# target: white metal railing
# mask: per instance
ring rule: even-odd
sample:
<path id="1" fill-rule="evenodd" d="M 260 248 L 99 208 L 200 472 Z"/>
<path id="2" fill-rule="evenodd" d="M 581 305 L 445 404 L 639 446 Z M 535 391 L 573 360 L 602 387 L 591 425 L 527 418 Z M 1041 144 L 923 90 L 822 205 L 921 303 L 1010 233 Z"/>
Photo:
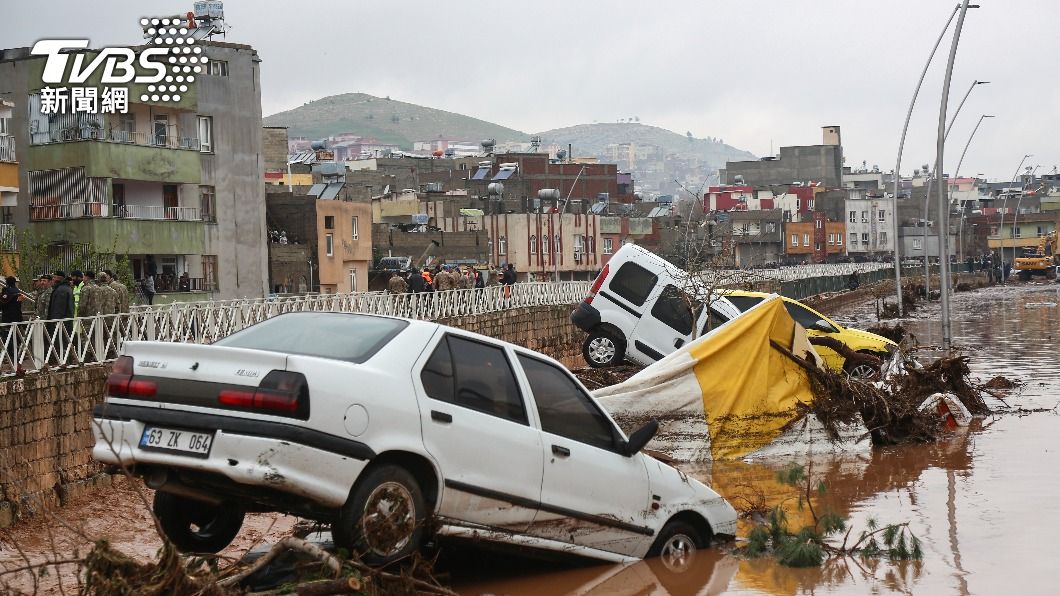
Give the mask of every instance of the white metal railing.
<path id="1" fill-rule="evenodd" d="M 171 219 L 185 221 L 197 221 L 201 220 L 200 213 L 200 209 L 196 207 L 166 207 L 166 218 Z"/>
<path id="2" fill-rule="evenodd" d="M 0 376 L 11 376 L 19 370 L 33 371 L 48 367 L 71 367 L 114 359 L 126 340 L 145 340 L 199 343 L 211 343 L 245 327 L 283 313 L 303 311 L 331 311 L 376 314 L 426 320 L 482 314 L 529 306 L 576 304 L 586 296 L 592 282 L 562 282 L 558 283 L 527 283 L 467 290 L 455 290 L 423 294 L 390 294 L 379 292 L 285 297 L 280 299 L 251 299 L 186 303 L 136 308 L 131 313 L 52 321 L 33 321 L 0 325 Z"/>
<path id="3" fill-rule="evenodd" d="M 0 224 L 0 251 L 5 252 L 17 252 L 18 248 L 17 237 L 17 231 L 14 224 Z"/>
<path id="4" fill-rule="evenodd" d="M 133 219 L 165 219 L 165 207 L 161 205 L 145 205 L 127 204 L 119 208 L 118 216 Z"/>
<path id="5" fill-rule="evenodd" d="M 82 141 L 89 140 L 157 147 L 198 151 L 200 147 L 199 139 L 192 137 L 186 137 L 170 134 L 158 134 L 140 131 L 129 131 L 121 129 L 106 129 L 99 126 L 87 125 L 76 125 L 62 128 L 33 132 L 31 136 L 31 144 L 36 145 Z"/>
<path id="6" fill-rule="evenodd" d="M 14 162 L 17 161 L 15 149 L 14 137 L 6 135 L 0 136 L 0 161 Z"/>

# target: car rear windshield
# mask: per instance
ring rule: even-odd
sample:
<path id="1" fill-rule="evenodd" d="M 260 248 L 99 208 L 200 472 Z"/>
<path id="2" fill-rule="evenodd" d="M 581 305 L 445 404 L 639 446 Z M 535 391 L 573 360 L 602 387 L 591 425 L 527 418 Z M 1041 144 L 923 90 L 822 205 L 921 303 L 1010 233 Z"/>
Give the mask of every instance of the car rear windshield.
<path id="1" fill-rule="evenodd" d="M 365 315 L 334 313 L 290 313 L 271 318 L 217 341 L 215 345 L 268 351 L 327 358 L 356 363 L 364 363 L 409 325 L 406 321 Z"/>
<path id="2" fill-rule="evenodd" d="M 763 300 L 761 297 L 727 295 L 726 297 L 736 308 L 742 312 L 745 312 Z"/>

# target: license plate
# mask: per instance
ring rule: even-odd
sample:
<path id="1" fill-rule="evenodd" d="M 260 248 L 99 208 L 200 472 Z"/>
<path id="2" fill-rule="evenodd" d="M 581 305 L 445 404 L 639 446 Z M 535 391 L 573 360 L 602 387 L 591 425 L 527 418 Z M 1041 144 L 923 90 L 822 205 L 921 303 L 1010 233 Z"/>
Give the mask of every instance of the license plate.
<path id="1" fill-rule="evenodd" d="M 172 452 L 192 455 L 198 457 L 208 457 L 214 437 L 213 432 L 199 432 L 177 429 L 173 429 L 150 426 L 146 426 L 139 443 L 140 449 Z"/>

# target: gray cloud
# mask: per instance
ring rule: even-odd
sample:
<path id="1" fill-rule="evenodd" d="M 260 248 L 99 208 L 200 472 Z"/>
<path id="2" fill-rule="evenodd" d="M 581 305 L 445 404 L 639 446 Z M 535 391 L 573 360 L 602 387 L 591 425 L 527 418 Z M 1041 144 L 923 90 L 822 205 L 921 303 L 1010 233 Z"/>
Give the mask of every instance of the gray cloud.
<path id="1" fill-rule="evenodd" d="M 878 3 L 855 0 L 608 2 L 539 1 L 531 3 L 463 2 L 292 2 L 228 0 L 225 13 L 232 27 L 228 40 L 255 46 L 262 57 L 263 110 L 268 115 L 326 95 L 362 91 L 471 115 L 530 132 L 579 123 L 639 116 L 642 122 L 717 138 L 764 156 L 772 146 L 819 143 L 821 125 L 841 124 L 849 165 L 878 164 L 884 171 L 893 168 L 900 127 L 919 70 L 955 2 L 951 0 L 893 0 Z M 1025 152 L 1047 172 L 1060 160 L 1051 142 L 1060 130 L 1057 114 L 1049 108 L 1060 93 L 1049 62 L 1060 53 L 1060 41 L 1039 25 L 1057 19 L 1058 7 L 1048 0 L 983 0 L 983 8 L 970 12 L 961 40 L 951 96 L 951 112 L 974 78 L 993 81 L 973 92 L 950 136 L 947 163 L 950 173 L 980 113 L 997 114 L 980 129 L 961 172 L 1007 179 Z M 42 0 L 10 4 L 0 25 L 0 45 L 29 45 L 39 38 L 88 35 L 95 45 L 136 42 L 135 19 L 145 13 L 187 12 L 192 2 Z M 934 140 L 948 37 L 928 75 L 912 125 L 903 170 L 934 161 Z"/>

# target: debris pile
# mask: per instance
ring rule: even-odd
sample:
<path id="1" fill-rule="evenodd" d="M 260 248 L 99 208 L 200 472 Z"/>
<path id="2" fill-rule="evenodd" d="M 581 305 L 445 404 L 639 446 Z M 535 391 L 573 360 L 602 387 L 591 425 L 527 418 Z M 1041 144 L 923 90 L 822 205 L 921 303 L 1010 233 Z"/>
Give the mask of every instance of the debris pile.
<path id="1" fill-rule="evenodd" d="M 982 385 L 983 388 L 1004 390 L 1017 388 L 1024 383 L 1018 380 L 1009 379 L 1003 376 L 997 375 Z"/>
<path id="2" fill-rule="evenodd" d="M 969 381 L 968 357 L 963 356 L 943 357 L 924 367 L 920 367 L 910 360 L 902 363 L 903 372 L 891 376 L 879 383 L 864 383 L 827 369 L 809 369 L 814 398 L 810 404 L 802 406 L 805 412 L 814 414 L 823 425 L 830 436 L 837 440 L 843 426 L 863 421 L 875 445 L 885 445 L 909 442 L 924 442 L 936 439 L 943 430 L 943 420 L 934 411 L 921 409 L 921 405 L 931 396 L 937 393 L 953 394 L 973 415 L 982 415 L 990 412 L 983 397 L 983 390 Z"/>
<path id="3" fill-rule="evenodd" d="M 624 382 L 642 369 L 640 367 L 630 364 L 622 364 L 622 365 L 606 368 L 600 368 L 584 367 L 570 370 L 590 391 Z"/>
<path id="4" fill-rule="evenodd" d="M 899 344 L 909 335 L 907 329 L 900 324 L 896 324 L 892 326 L 887 324 L 880 324 L 875 326 L 867 328 L 866 331 L 886 338 Z"/>

